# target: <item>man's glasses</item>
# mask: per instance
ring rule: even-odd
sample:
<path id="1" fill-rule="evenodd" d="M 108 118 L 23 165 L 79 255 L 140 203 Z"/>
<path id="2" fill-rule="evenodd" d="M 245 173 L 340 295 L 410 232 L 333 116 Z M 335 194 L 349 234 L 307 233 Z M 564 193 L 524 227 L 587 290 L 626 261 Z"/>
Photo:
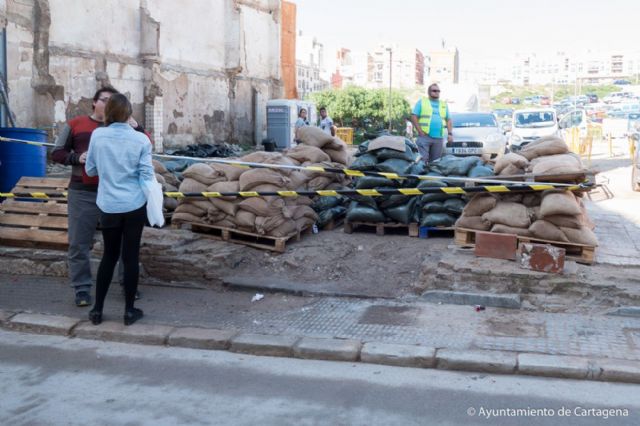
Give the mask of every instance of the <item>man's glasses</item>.
<path id="1" fill-rule="evenodd" d="M 109 97 L 100 97 L 102 98 L 98 98 L 98 101 L 105 103 L 111 98 Z"/>
<path id="2" fill-rule="evenodd" d="M 440 92 L 440 90 L 430 90 L 430 92 Z"/>

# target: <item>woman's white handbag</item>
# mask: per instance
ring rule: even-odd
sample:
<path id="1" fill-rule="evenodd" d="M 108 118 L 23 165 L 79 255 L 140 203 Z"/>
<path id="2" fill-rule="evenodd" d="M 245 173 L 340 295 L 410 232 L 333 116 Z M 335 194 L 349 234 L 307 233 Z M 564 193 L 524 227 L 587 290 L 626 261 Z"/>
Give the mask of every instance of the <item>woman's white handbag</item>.
<path id="1" fill-rule="evenodd" d="M 163 193 L 161 184 L 154 180 L 155 181 L 145 181 L 143 188 L 147 198 L 147 204 L 146 206 L 148 223 L 152 226 L 162 227 L 165 224 L 163 210 Z"/>

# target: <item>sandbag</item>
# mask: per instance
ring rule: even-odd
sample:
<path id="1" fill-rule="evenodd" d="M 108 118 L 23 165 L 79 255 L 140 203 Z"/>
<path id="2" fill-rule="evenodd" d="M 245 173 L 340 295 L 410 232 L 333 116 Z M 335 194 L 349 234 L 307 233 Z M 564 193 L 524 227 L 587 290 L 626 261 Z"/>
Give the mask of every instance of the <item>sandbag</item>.
<path id="1" fill-rule="evenodd" d="M 290 221 L 290 219 L 286 218 L 282 215 L 277 215 L 275 216 L 269 216 L 265 217 L 261 216 L 256 216 L 255 221 L 255 228 L 257 233 L 262 235 L 266 235 L 271 231 L 281 225 L 286 221 Z"/>
<path id="2" fill-rule="evenodd" d="M 294 234 L 299 231 L 296 221 L 290 219 L 285 221 L 279 226 L 273 229 L 269 233 L 269 235 L 275 237 L 286 237 L 290 236 Z"/>
<path id="3" fill-rule="evenodd" d="M 333 137 L 325 132 L 319 128 L 314 126 L 306 126 L 298 128 L 297 133 L 297 139 L 302 143 L 306 145 L 318 148 L 323 148 L 325 145 L 333 143 Z"/>
<path id="4" fill-rule="evenodd" d="M 218 182 L 214 184 L 209 186 L 207 189 L 208 192 L 222 192 L 220 193 L 229 192 L 239 192 L 240 190 L 239 181 L 224 181 L 222 182 Z M 235 200 L 238 196 L 224 196 L 219 198 L 224 200 L 231 201 Z"/>
<path id="5" fill-rule="evenodd" d="M 303 217 L 307 217 L 315 221 L 319 218 L 317 214 L 310 206 L 303 205 L 298 206 L 290 208 L 291 214 L 291 218 L 295 220 L 299 219 Z"/>
<path id="6" fill-rule="evenodd" d="M 438 188 L 447 187 L 447 184 L 442 180 L 421 180 L 416 188 L 420 189 L 433 188 Z"/>
<path id="7" fill-rule="evenodd" d="M 248 211 L 239 209 L 236 214 L 234 220 L 239 227 L 249 228 L 254 229 L 255 223 L 256 215 Z"/>
<path id="8" fill-rule="evenodd" d="M 540 213 L 540 206 L 535 206 L 533 207 L 528 207 L 529 216 L 530 216 L 532 223 L 537 220 L 543 219 Z"/>
<path id="9" fill-rule="evenodd" d="M 485 213 L 491 210 L 496 206 L 497 202 L 496 196 L 482 194 L 473 196 L 463 209 L 463 214 L 466 216 L 481 216 Z"/>
<path id="10" fill-rule="evenodd" d="M 476 230 L 487 231 L 491 229 L 492 223 L 483 219 L 481 216 L 467 216 L 463 215 L 456 221 L 455 226 L 461 228 Z"/>
<path id="11" fill-rule="evenodd" d="M 250 191 L 262 193 L 263 192 L 276 192 L 281 191 L 286 189 L 280 187 L 275 185 L 269 184 L 263 184 L 255 186 Z M 271 199 L 274 197 L 272 196 L 267 196 L 269 197 L 263 197 L 263 198 L 267 199 Z"/>
<path id="12" fill-rule="evenodd" d="M 290 187 L 292 190 L 305 189 L 307 182 L 311 179 L 309 175 L 305 172 L 300 170 L 293 170 L 289 176 L 290 182 Z"/>
<path id="13" fill-rule="evenodd" d="M 168 183 L 166 184 L 165 185 L 165 191 L 168 192 L 178 192 L 178 187 L 172 185 Z"/>
<path id="14" fill-rule="evenodd" d="M 456 218 L 446 213 L 430 213 L 423 216 L 420 222 L 420 226 L 433 227 L 450 227 L 456 222 Z"/>
<path id="15" fill-rule="evenodd" d="M 189 178 L 185 178 L 180 185 L 179 191 L 183 193 L 196 193 L 207 192 L 208 185 L 202 183 L 194 179 Z"/>
<path id="16" fill-rule="evenodd" d="M 571 215 L 575 216 L 580 215 L 582 211 L 574 195 L 569 191 L 565 191 L 561 192 L 555 192 L 546 194 L 542 199 L 541 206 L 541 216 L 544 217 L 554 215 Z"/>
<path id="17" fill-rule="evenodd" d="M 388 179 L 383 177 L 377 176 L 364 176 L 357 179 L 356 184 L 356 189 L 367 189 L 383 187 L 396 187 L 396 181 Z"/>
<path id="18" fill-rule="evenodd" d="M 166 185 L 166 181 L 163 176 L 157 173 L 155 173 L 155 177 L 157 182 L 164 187 Z"/>
<path id="19" fill-rule="evenodd" d="M 384 210 L 390 208 L 398 206 L 403 205 L 410 201 L 408 196 L 403 195 L 399 194 L 389 195 L 381 197 L 376 197 L 377 203 L 380 209 Z M 382 187 L 377 189 L 388 189 L 384 187 Z"/>
<path id="20" fill-rule="evenodd" d="M 376 198 L 378 197 L 365 196 L 358 194 L 349 194 L 351 195 L 347 195 L 347 198 L 351 200 L 356 202 L 361 205 L 370 207 L 374 209 L 378 209 Z"/>
<path id="21" fill-rule="evenodd" d="M 289 166 L 299 166 L 300 162 L 294 159 L 283 155 L 278 156 L 270 158 L 264 161 L 264 164 L 269 164 Z M 292 173 L 294 169 L 284 168 L 279 168 L 277 171 L 286 176 L 288 176 Z"/>
<path id="22" fill-rule="evenodd" d="M 397 206 L 389 208 L 384 210 L 384 214 L 392 219 L 396 222 L 404 224 L 407 224 L 411 222 L 413 216 L 413 212 L 415 205 L 417 201 L 416 197 L 412 197 L 410 201 L 402 205 Z"/>
<path id="23" fill-rule="evenodd" d="M 175 208 L 175 212 L 178 213 L 187 213 L 197 217 L 202 217 L 206 215 L 208 210 L 199 208 L 199 207 L 189 203 L 181 203 Z"/>
<path id="24" fill-rule="evenodd" d="M 324 152 L 330 157 L 331 161 L 346 165 L 350 164 L 349 163 L 349 154 L 347 150 L 345 149 L 340 149 L 336 150 L 330 149 L 325 149 Z"/>
<path id="25" fill-rule="evenodd" d="M 176 209 L 178 205 L 178 201 L 174 198 L 169 197 L 165 197 L 163 200 L 163 208 L 170 212 L 175 210 Z"/>
<path id="26" fill-rule="evenodd" d="M 558 154 L 564 154 L 569 152 L 568 146 L 566 144 L 562 139 L 556 136 L 547 136 L 537 139 L 537 140 L 526 145 L 521 149 L 520 154 L 528 160 L 530 161 L 535 158 L 543 156 Z"/>
<path id="27" fill-rule="evenodd" d="M 524 205 L 518 203 L 498 201 L 495 207 L 491 210 L 483 214 L 482 213 L 482 218 L 495 224 L 501 224 L 517 228 L 528 228 L 531 224 L 530 218 L 527 209 Z"/>
<path id="28" fill-rule="evenodd" d="M 350 166 L 350 169 L 362 171 L 368 171 L 373 170 L 378 163 L 377 157 L 372 154 L 367 153 L 357 157 Z"/>
<path id="29" fill-rule="evenodd" d="M 521 193 L 504 193 L 503 195 L 502 193 L 500 200 L 503 201 L 517 203 L 522 203 L 523 198 L 523 194 Z"/>
<path id="30" fill-rule="evenodd" d="M 422 212 L 427 213 L 445 213 L 445 210 L 444 203 L 439 201 L 434 201 L 432 202 L 426 203 L 422 208 Z"/>
<path id="31" fill-rule="evenodd" d="M 566 215 L 550 215 L 545 217 L 544 220 L 553 224 L 558 227 L 565 228 L 579 229 L 584 226 L 584 222 L 583 215 L 581 214 L 576 216 Z"/>
<path id="32" fill-rule="evenodd" d="M 378 150 L 383 149 L 389 149 L 404 153 L 406 149 L 406 146 L 404 138 L 399 136 L 382 136 L 370 141 L 367 146 L 367 151 L 369 152 Z"/>
<path id="33" fill-rule="evenodd" d="M 239 186 L 241 191 L 249 191 L 256 186 L 264 184 L 271 184 L 283 188 L 288 188 L 291 182 L 291 180 L 275 170 L 269 169 L 261 169 L 252 169 L 245 172 L 239 177 Z"/>
<path id="34" fill-rule="evenodd" d="M 230 216 L 235 216 L 238 209 L 238 204 L 228 201 L 223 200 L 218 198 L 210 198 L 209 201 L 215 207 Z"/>
<path id="35" fill-rule="evenodd" d="M 174 212 L 172 216 L 172 222 L 175 223 L 181 222 L 185 222 L 204 223 L 204 219 L 203 217 L 184 212 L 183 213 L 179 212 Z"/>
<path id="36" fill-rule="evenodd" d="M 520 168 L 516 166 L 513 164 L 509 164 L 498 174 L 501 176 L 515 176 L 522 175 L 526 172 L 524 168 Z"/>
<path id="37" fill-rule="evenodd" d="M 523 195 L 522 200 L 522 204 L 528 207 L 530 207 L 539 206 L 541 202 L 542 198 L 541 194 L 539 193 L 528 193 Z"/>
<path id="38" fill-rule="evenodd" d="M 331 209 L 342 204 L 344 202 L 345 198 L 339 195 L 337 196 L 320 196 L 313 202 L 312 207 L 316 212 L 320 212 L 324 210 Z"/>
<path id="39" fill-rule="evenodd" d="M 568 242 L 567 238 L 561 229 L 551 223 L 544 220 L 536 220 L 529 228 L 531 235 L 537 238 L 545 240 L 560 242 Z"/>
<path id="40" fill-rule="evenodd" d="M 155 173 L 160 174 L 164 174 L 169 172 L 162 162 L 155 160 L 152 159 L 152 163 L 154 170 Z"/>
<path id="41" fill-rule="evenodd" d="M 361 222 L 378 223 L 385 222 L 385 215 L 378 209 L 363 205 L 361 205 L 356 202 L 352 202 L 347 212 L 346 216 L 348 221 L 355 222 Z"/>
<path id="42" fill-rule="evenodd" d="M 162 175 L 165 180 L 166 184 L 176 188 L 180 186 L 180 180 L 179 180 L 170 172 L 168 172 Z"/>
<path id="43" fill-rule="evenodd" d="M 597 237 L 594 232 L 590 229 L 586 227 L 581 227 L 580 229 L 576 229 L 564 227 L 561 227 L 560 229 L 571 243 L 588 245 L 593 246 L 598 246 L 598 241 Z"/>
<path id="44" fill-rule="evenodd" d="M 405 175 L 412 165 L 412 162 L 401 159 L 392 158 L 384 161 L 376 165 L 375 168 L 377 171 L 387 173 L 395 173 L 401 175 Z"/>
<path id="45" fill-rule="evenodd" d="M 384 161 L 388 159 L 401 159 L 406 161 L 413 162 L 416 160 L 417 155 L 413 152 L 409 146 L 406 146 L 405 152 L 401 152 L 393 149 L 385 148 L 375 151 L 376 156 L 379 161 Z"/>
<path id="46" fill-rule="evenodd" d="M 307 184 L 308 189 L 312 191 L 324 190 L 325 188 L 333 182 L 333 177 L 327 176 L 317 176 L 310 180 Z"/>
<path id="47" fill-rule="evenodd" d="M 333 220 L 337 220 L 338 219 L 345 214 L 347 209 L 343 206 L 335 206 L 335 207 L 324 210 L 318 213 L 318 218 L 317 223 L 319 227 L 323 227 Z"/>
<path id="48" fill-rule="evenodd" d="M 522 236 L 526 236 L 528 237 L 532 235 L 528 228 L 511 227 L 506 225 L 500 224 L 494 224 L 491 228 L 491 232 L 497 233 L 508 234 L 512 234 Z"/>
<path id="49" fill-rule="evenodd" d="M 264 163 L 270 159 L 277 158 L 283 155 L 278 152 L 274 152 L 256 151 L 239 158 L 243 162 Z"/>
<path id="50" fill-rule="evenodd" d="M 429 164 L 430 169 L 435 170 L 446 176 L 466 176 L 473 167 L 483 163 L 480 157 L 473 156 L 465 157 L 458 157 L 451 155 L 446 155 Z"/>
<path id="51" fill-rule="evenodd" d="M 461 215 L 466 203 L 462 199 L 458 198 L 452 198 L 444 201 L 443 205 L 445 212 L 453 216 L 457 217 Z"/>
<path id="52" fill-rule="evenodd" d="M 468 176 L 469 177 L 478 177 L 493 176 L 494 174 L 494 170 L 488 165 L 476 165 L 469 171 Z"/>
<path id="53" fill-rule="evenodd" d="M 308 228 L 317 222 L 315 220 L 308 217 L 302 217 L 298 219 L 295 219 L 295 222 L 297 229 L 301 231 Z"/>
<path id="54" fill-rule="evenodd" d="M 268 202 L 262 197 L 251 197 L 242 201 L 238 204 L 238 208 L 252 213 L 257 216 L 273 216 L 282 214 L 283 215 L 289 214 L 284 201 L 279 197 Z"/>
<path id="55" fill-rule="evenodd" d="M 210 167 L 209 165 L 202 163 L 197 163 L 190 166 L 183 172 L 183 177 L 193 179 L 208 186 L 218 182 L 226 180 L 226 177 Z"/>
<path id="56" fill-rule="evenodd" d="M 223 227 L 233 229 L 237 228 L 237 227 L 236 223 L 228 219 L 224 219 L 222 220 L 211 224 L 216 226 Z"/>
<path id="57" fill-rule="evenodd" d="M 553 174 L 559 174 L 578 173 L 583 171 L 582 163 L 579 158 L 571 154 L 558 154 L 560 155 L 555 155 L 540 157 L 537 158 L 531 162 L 531 172 L 536 175 Z M 534 161 L 536 160 L 542 160 L 540 161 Z"/>
<path id="58" fill-rule="evenodd" d="M 289 157 L 302 163 L 309 161 L 316 163 L 325 161 L 329 161 L 332 159 L 326 153 L 319 148 L 313 146 L 301 145 L 297 145 L 297 146 L 287 151 L 286 154 Z"/>
<path id="59" fill-rule="evenodd" d="M 526 169 L 529 163 L 528 159 L 516 153 L 507 153 L 497 159 L 494 168 L 494 172 L 499 175 L 507 166 L 511 165 L 518 169 Z"/>
<path id="60" fill-rule="evenodd" d="M 420 196 L 420 200 L 418 204 L 423 205 L 430 202 L 437 201 L 444 201 L 450 198 L 454 197 L 456 197 L 449 194 L 441 193 L 429 193 L 431 194 L 427 194 Z"/>
<path id="61" fill-rule="evenodd" d="M 209 166 L 220 174 L 225 176 L 227 181 L 237 181 L 242 173 L 248 169 L 240 167 L 226 164 L 211 163 Z"/>
<path id="62" fill-rule="evenodd" d="M 348 144 L 338 137 L 334 135 L 331 142 L 325 145 L 322 149 L 326 152 L 326 150 L 343 150 L 347 151 L 348 149 Z"/>

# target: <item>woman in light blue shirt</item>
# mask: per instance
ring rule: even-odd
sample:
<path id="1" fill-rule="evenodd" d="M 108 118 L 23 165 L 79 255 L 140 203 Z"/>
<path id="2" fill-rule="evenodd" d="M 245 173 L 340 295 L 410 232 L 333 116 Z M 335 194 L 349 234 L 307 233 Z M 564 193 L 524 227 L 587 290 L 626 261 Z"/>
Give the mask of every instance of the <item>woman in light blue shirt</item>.
<path id="1" fill-rule="evenodd" d="M 138 285 L 140 240 L 146 219 L 146 196 L 143 188 L 150 182 L 156 182 L 151 159 L 151 144 L 147 136 L 135 130 L 127 123 L 133 110 L 129 101 L 123 94 L 113 94 L 106 105 L 105 112 L 105 127 L 99 128 L 92 133 L 85 168 L 87 175 L 99 177 L 97 199 L 96 203 L 101 213 L 100 221 L 104 243 L 104 251 L 97 275 L 95 305 L 88 315 L 94 325 L 101 324 L 104 302 L 122 246 L 122 260 L 124 269 L 125 308 L 124 325 L 132 324 L 143 316 L 143 311 L 134 307 L 135 297 Z"/>

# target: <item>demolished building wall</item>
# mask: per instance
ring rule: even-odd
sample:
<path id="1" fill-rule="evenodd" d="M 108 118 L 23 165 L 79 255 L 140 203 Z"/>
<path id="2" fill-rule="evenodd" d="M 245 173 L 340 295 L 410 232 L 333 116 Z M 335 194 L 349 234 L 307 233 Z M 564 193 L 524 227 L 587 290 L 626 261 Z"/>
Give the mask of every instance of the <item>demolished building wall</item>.
<path id="1" fill-rule="evenodd" d="M 280 0 L 218 0 L 183 3 L 158 0 L 113 0 L 109 2 L 85 0 L 73 7 L 66 0 L 0 0 L 0 22 L 4 22 L 7 38 L 7 77 L 11 108 L 19 126 L 45 128 L 91 111 L 91 96 L 98 87 L 109 83 L 129 96 L 134 107 L 134 116 L 152 132 L 157 147 L 175 147 L 193 143 L 213 142 L 258 143 L 265 132 L 266 100 L 281 96 L 280 65 Z"/>

